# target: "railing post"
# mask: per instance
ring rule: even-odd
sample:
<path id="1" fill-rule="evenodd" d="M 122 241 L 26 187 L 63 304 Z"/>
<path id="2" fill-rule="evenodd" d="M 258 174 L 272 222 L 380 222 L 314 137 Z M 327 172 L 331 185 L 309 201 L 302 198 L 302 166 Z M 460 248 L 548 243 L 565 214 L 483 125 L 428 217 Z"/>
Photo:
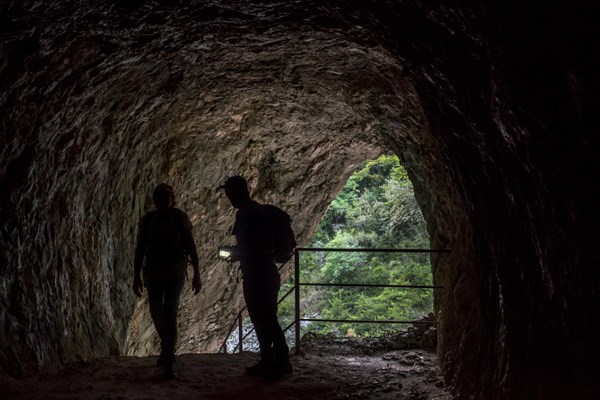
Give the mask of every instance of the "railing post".
<path id="1" fill-rule="evenodd" d="M 243 337 L 242 314 L 241 311 L 238 315 L 238 331 L 239 343 L 238 341 L 239 349 L 240 354 L 243 350 Z"/>
<path id="2" fill-rule="evenodd" d="M 295 296 L 295 354 L 298 355 L 300 354 L 300 274 L 299 255 L 299 251 L 295 249 L 294 256 L 295 267 L 294 274 Z"/>

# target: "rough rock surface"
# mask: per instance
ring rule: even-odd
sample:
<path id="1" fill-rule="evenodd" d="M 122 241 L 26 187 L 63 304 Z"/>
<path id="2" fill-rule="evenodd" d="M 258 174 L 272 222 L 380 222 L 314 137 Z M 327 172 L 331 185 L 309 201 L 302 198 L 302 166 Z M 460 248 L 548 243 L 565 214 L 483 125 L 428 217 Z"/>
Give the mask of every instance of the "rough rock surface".
<path id="1" fill-rule="evenodd" d="M 460 398 L 512 399 L 591 398 L 599 394 L 598 377 L 600 283 L 596 247 L 599 197 L 588 189 L 598 177 L 597 140 L 590 135 L 597 123 L 597 83 L 592 28 L 595 24 L 583 8 L 530 4 L 517 8 L 473 2 L 367 1 L 74 1 L 1 3 L 0 8 L 0 201 L 0 364 L 6 373 L 17 376 L 59 367 L 68 361 L 112 354 L 148 354 L 156 349 L 144 302 L 136 302 L 130 290 L 133 243 L 138 218 L 150 208 L 149 192 L 158 181 L 173 183 L 180 207 L 190 213 L 202 257 L 204 289 L 201 295 L 184 297 L 180 331 L 192 345 L 179 351 L 208 351 L 217 349 L 240 306 L 240 286 L 233 273 L 215 259 L 216 247 L 227 240 L 234 212 L 215 188 L 230 174 L 247 175 L 257 199 L 279 205 L 292 215 L 300 244 L 307 240 L 331 201 L 357 164 L 388 150 L 397 153 L 409 172 L 429 226 L 433 247 L 451 248 L 453 253 L 431 259 L 435 283 L 447 287 L 435 300 L 439 331 L 438 351 L 445 378 Z"/>

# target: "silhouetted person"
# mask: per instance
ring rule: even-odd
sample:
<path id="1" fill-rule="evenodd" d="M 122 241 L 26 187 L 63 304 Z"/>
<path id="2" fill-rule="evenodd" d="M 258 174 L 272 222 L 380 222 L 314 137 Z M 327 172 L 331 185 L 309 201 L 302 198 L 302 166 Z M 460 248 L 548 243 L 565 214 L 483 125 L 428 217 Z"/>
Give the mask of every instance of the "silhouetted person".
<path id="1" fill-rule="evenodd" d="M 192 232 L 192 225 L 186 213 L 174 207 L 174 192 L 170 185 L 162 183 L 154 189 L 153 200 L 157 209 L 146 214 L 140 219 L 134 264 L 134 276 L 133 289 L 136 296 L 141 297 L 145 281 L 148 294 L 148 300 L 151 316 L 160 339 L 161 351 L 156 365 L 164 368 L 164 378 L 171 378 L 175 376 L 175 346 L 177 338 L 177 314 L 180 297 L 187 275 L 187 256 L 193 266 L 194 273 L 191 287 L 196 295 L 201 289 L 198 258 Z M 146 258 L 143 282 L 141 275 L 143 258 Z"/>
<path id="2" fill-rule="evenodd" d="M 224 185 L 219 188 L 225 188 L 225 193 L 233 206 L 238 209 L 233 231 L 237 241 L 235 256 L 239 260 L 243 277 L 243 293 L 249 315 L 255 329 L 260 349 L 260 360 L 256 365 L 246 368 L 247 373 L 254 375 L 260 375 L 268 379 L 277 379 L 293 371 L 288 356 L 289 349 L 277 317 L 277 301 L 280 284 L 280 276 L 275 263 L 275 245 L 273 236 L 272 219 L 268 207 L 275 207 L 263 205 L 251 199 L 248 189 L 246 180 L 240 176 L 234 176 L 227 179 Z"/>

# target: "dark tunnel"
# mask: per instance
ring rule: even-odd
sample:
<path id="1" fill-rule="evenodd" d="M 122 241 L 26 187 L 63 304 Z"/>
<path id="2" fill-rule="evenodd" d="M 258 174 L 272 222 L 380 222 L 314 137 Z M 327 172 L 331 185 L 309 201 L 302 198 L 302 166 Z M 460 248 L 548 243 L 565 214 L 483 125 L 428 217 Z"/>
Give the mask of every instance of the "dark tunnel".
<path id="1" fill-rule="evenodd" d="M 458 399 L 599 399 L 600 276 L 597 237 L 599 196 L 592 186 L 598 179 L 597 143 L 598 29 L 589 9 L 576 4 L 401 1 L 368 0 L 236 1 L 90 1 L 4 2 L 0 5 L 0 224 L 0 365 L 2 374 L 18 378 L 61 368 L 77 360 L 112 355 L 147 355 L 156 349 L 149 315 L 131 292 L 134 240 L 138 218 L 152 205 L 149 195 L 156 182 L 169 181 L 179 190 L 181 206 L 189 211 L 202 261 L 204 296 L 183 298 L 188 317 L 180 321 L 182 335 L 191 338 L 178 347 L 185 352 L 216 352 L 242 301 L 239 285 L 217 258 L 215 249 L 226 239 L 234 213 L 214 189 L 231 174 L 247 175 L 258 199 L 281 205 L 292 215 L 299 243 L 305 243 L 356 166 L 384 152 L 394 152 L 408 171 L 429 229 L 432 248 L 451 248 L 450 255 L 432 259 L 433 283 L 447 288 L 434 301 L 440 326 L 437 353 L 445 381 Z"/>

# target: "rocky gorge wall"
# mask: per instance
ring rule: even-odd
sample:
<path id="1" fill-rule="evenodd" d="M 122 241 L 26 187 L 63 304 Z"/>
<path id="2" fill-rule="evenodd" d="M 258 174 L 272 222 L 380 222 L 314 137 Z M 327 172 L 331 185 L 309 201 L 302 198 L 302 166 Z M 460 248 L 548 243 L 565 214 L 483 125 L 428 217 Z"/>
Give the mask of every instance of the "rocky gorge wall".
<path id="1" fill-rule="evenodd" d="M 0 276 L 0 364 L 6 374 L 20 376 L 78 359 L 115 354 L 145 355 L 157 349 L 144 301 L 137 302 L 130 290 L 133 249 L 137 219 L 152 206 L 149 195 L 156 182 L 172 182 L 179 206 L 190 214 L 201 258 L 204 289 L 196 298 L 186 291 L 180 315 L 180 352 L 216 351 L 240 306 L 241 294 L 235 271 L 216 259 L 216 247 L 229 240 L 234 211 L 216 187 L 230 174 L 246 175 L 257 199 L 279 205 L 292 215 L 300 243 L 306 242 L 330 203 L 358 163 L 389 150 L 397 154 L 409 172 L 429 227 L 433 247 L 452 248 L 452 254 L 432 259 L 434 282 L 447 288 L 435 299 L 439 328 L 438 354 L 447 380 L 459 398 L 592 398 L 598 391 L 592 354 L 598 354 L 598 257 L 594 251 L 597 198 L 587 189 L 598 168 L 591 155 L 596 143 L 588 135 L 594 124 L 588 113 L 597 104 L 589 94 L 593 68 L 579 61 L 585 50 L 578 10 L 555 22 L 562 10 L 547 7 L 534 29 L 529 25 L 538 9 L 446 4 L 314 1 L 281 2 L 71 1 L 43 5 L 33 2 L 3 4 L 0 74 L 1 127 L 0 190 L 1 203 Z"/>

